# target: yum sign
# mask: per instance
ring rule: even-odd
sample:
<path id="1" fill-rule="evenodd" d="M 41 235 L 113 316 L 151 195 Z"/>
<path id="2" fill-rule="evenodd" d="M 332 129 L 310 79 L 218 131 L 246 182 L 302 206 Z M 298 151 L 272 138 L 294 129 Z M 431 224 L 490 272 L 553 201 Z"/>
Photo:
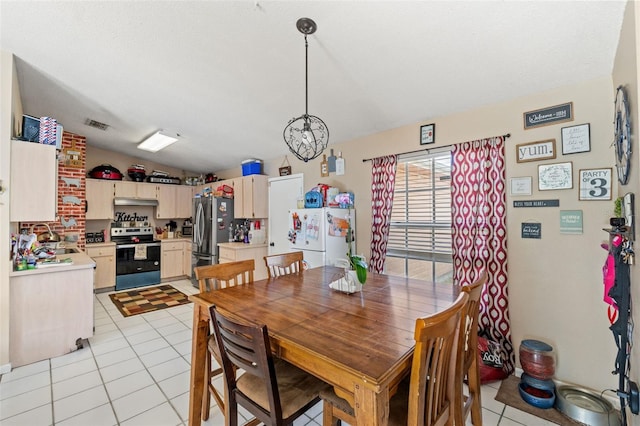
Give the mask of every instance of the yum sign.
<path id="1" fill-rule="evenodd" d="M 516 145 L 517 153 L 517 162 L 519 163 L 523 162 L 543 160 L 556 158 L 555 139 L 546 140 Z"/>

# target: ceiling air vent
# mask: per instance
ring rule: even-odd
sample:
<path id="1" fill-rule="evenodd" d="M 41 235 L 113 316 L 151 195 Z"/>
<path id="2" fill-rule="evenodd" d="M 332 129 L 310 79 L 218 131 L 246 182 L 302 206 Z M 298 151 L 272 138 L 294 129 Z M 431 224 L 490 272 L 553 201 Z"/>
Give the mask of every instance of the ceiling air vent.
<path id="1" fill-rule="evenodd" d="M 87 119 L 85 122 L 86 125 L 100 130 L 105 131 L 108 129 L 109 125 L 104 123 L 99 122 L 91 119 Z"/>

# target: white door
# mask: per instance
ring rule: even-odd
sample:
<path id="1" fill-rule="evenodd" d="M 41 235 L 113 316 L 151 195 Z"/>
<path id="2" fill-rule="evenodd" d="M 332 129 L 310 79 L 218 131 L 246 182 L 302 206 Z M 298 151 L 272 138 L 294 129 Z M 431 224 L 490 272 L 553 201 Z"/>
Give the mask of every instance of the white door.
<path id="1" fill-rule="evenodd" d="M 269 255 L 286 252 L 290 251 L 288 238 L 288 234 L 290 227 L 288 217 L 289 210 L 297 208 L 297 199 L 304 196 L 303 174 L 295 174 L 287 176 L 271 178 L 269 180 L 269 204 L 268 227 L 268 238 L 269 242 L 268 253 Z"/>

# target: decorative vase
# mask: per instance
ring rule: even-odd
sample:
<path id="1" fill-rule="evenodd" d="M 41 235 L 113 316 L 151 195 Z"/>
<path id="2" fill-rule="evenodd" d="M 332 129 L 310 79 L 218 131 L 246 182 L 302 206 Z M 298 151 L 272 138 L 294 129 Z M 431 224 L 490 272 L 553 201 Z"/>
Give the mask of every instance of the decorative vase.
<path id="1" fill-rule="evenodd" d="M 351 293 L 358 292 L 362 290 L 362 285 L 358 280 L 357 273 L 355 270 L 347 269 L 345 275 L 345 280 L 348 284 L 348 288 L 347 292 Z"/>

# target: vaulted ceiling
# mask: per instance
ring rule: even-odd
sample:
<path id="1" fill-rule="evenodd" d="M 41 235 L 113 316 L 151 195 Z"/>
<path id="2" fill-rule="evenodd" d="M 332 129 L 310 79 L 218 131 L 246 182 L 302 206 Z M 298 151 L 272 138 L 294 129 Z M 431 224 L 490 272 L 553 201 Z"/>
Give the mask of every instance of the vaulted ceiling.
<path id="1" fill-rule="evenodd" d="M 331 144 L 452 113 L 611 74 L 626 1 L 257 1 L 0 1 L 0 47 L 16 56 L 24 112 L 29 115 L 54 117 L 69 131 L 87 136 L 87 144 L 191 171 L 206 172 L 231 168 L 248 158 L 272 159 L 288 153 L 281 133 L 289 120 L 302 114 L 305 108 L 304 37 L 296 28 L 297 18 L 310 17 L 319 25 L 316 33 L 309 36 L 309 113 L 321 117 L 329 127 Z M 155 155 L 135 148 L 140 141 L 160 128 L 181 134 L 180 141 Z M 88 119 L 108 124 L 106 132 L 86 125 Z"/>

